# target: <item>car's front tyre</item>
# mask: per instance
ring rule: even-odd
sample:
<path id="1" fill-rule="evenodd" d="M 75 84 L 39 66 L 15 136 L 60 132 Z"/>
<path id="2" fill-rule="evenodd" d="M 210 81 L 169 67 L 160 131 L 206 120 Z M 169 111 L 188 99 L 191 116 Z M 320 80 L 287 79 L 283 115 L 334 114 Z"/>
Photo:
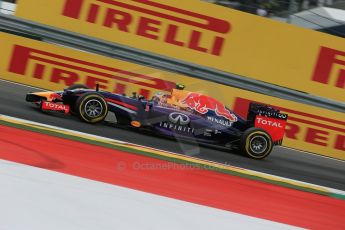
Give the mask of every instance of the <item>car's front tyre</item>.
<path id="1" fill-rule="evenodd" d="M 273 148 L 273 142 L 270 136 L 267 132 L 262 129 L 256 128 L 250 128 L 243 133 L 241 140 L 241 152 L 248 157 L 255 159 L 263 159 L 268 156 L 271 152 Z"/>
<path id="2" fill-rule="evenodd" d="M 108 111 L 108 106 L 103 96 L 93 92 L 89 92 L 91 93 L 86 93 L 79 97 L 75 105 L 75 110 L 79 116 L 81 120 L 82 120 L 88 123 L 97 123 L 103 121 L 107 115 Z"/>

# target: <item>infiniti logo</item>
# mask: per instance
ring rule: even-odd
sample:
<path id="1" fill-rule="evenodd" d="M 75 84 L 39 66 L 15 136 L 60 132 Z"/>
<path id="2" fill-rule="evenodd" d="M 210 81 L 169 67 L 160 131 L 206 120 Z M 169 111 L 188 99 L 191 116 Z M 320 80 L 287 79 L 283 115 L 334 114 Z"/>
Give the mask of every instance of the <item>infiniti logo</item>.
<path id="1" fill-rule="evenodd" d="M 190 119 L 187 115 L 180 113 L 174 112 L 169 115 L 169 121 L 175 124 L 186 125 L 190 123 Z"/>

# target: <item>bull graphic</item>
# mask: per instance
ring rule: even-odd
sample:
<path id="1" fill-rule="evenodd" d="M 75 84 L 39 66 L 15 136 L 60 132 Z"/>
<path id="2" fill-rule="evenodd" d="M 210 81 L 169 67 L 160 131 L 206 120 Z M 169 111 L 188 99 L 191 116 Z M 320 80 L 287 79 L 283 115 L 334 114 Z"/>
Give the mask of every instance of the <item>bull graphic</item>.
<path id="1" fill-rule="evenodd" d="M 198 112 L 198 113 L 205 114 L 210 110 L 214 111 L 217 115 L 227 119 L 232 122 L 236 122 L 237 121 L 237 117 L 230 111 L 220 102 L 213 98 L 209 97 L 209 96 L 197 93 L 189 93 L 186 98 L 182 99 L 182 103 L 187 105 L 190 108 Z"/>

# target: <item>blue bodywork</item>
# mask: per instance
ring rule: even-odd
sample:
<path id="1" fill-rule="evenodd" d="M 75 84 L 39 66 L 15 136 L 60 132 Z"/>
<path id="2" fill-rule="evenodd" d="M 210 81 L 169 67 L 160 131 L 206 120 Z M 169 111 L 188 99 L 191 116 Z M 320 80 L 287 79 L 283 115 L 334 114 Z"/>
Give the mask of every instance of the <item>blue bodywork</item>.
<path id="1" fill-rule="evenodd" d="M 177 108 L 162 105 L 154 100 L 150 100 L 135 98 L 103 91 L 96 92 L 103 96 L 107 102 L 109 113 L 114 113 L 117 120 L 120 123 L 131 126 L 132 121 L 140 122 L 140 128 L 152 131 L 156 134 L 162 135 L 170 137 L 188 140 L 195 140 L 202 143 L 208 144 L 225 145 L 229 143 L 234 144 L 240 140 L 241 136 L 245 130 L 253 126 L 252 122 L 249 122 L 236 114 L 237 122 L 230 122 L 222 117 L 217 115 L 214 111 L 210 110 L 207 113 L 203 114 L 190 110 L 184 110 Z M 79 96 L 83 94 L 95 90 L 80 89 L 75 90 L 67 90 L 61 93 L 64 103 L 73 105 Z"/>

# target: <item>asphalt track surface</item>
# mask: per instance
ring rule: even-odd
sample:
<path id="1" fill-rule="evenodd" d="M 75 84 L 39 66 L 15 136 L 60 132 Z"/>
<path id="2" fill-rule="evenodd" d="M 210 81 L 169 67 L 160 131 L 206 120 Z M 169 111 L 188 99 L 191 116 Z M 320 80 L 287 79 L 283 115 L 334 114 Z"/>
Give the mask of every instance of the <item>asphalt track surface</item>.
<path id="1" fill-rule="evenodd" d="M 302 181 L 345 191 L 345 162 L 341 161 L 304 153 L 299 151 L 279 147 L 275 148 L 269 157 L 262 161 L 253 160 L 237 154 L 231 153 L 216 149 L 200 146 L 195 143 L 185 143 L 158 137 L 147 134 L 100 124 L 93 125 L 81 122 L 78 118 L 70 116 L 52 115 L 43 113 L 29 103 L 25 102 L 25 97 L 26 93 L 39 90 L 32 88 L 0 80 L 0 114 L 11 116 L 74 130 L 138 144 L 161 149 L 189 155 L 200 158 L 228 164 L 235 166 Z"/>

